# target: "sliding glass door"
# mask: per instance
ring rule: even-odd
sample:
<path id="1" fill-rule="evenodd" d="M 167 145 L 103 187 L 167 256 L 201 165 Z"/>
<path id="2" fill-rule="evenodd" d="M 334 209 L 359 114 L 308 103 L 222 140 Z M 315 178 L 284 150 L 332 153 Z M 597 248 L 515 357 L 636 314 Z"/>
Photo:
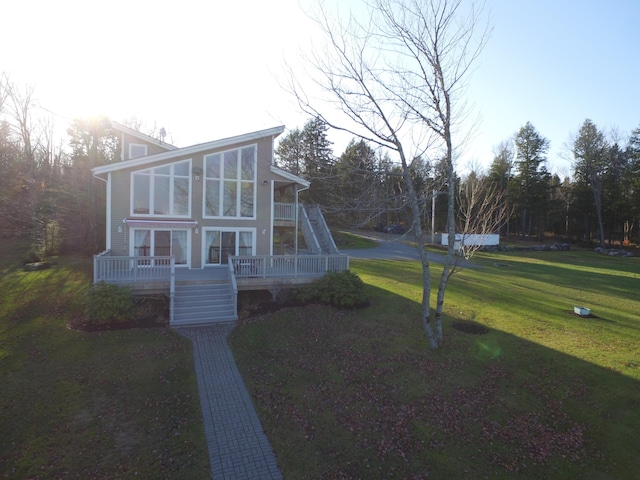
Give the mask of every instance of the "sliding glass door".
<path id="1" fill-rule="evenodd" d="M 254 249 L 254 234 L 253 230 L 228 230 L 204 229 L 204 265 L 227 265 L 230 256 L 239 255 L 253 255 Z"/>
<path id="2" fill-rule="evenodd" d="M 133 229 L 133 235 L 132 255 L 138 257 L 143 257 L 174 256 L 176 265 L 187 265 L 188 261 L 188 230 L 138 229 Z M 140 262 L 147 262 L 142 264 L 146 264 L 151 265 L 151 260 L 145 260 L 141 259 Z"/>

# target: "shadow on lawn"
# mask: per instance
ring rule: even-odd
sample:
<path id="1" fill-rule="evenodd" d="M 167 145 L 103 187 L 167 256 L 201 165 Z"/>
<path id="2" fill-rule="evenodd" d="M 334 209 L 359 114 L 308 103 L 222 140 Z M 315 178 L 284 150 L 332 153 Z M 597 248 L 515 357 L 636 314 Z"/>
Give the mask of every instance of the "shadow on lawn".
<path id="1" fill-rule="evenodd" d="M 445 318 L 445 347 L 431 353 L 419 324 L 419 304 L 381 289 L 369 287 L 373 307 L 358 311 L 343 311 L 320 306 L 299 307 L 268 314 L 236 328 L 229 340 L 286 478 L 512 478 L 514 471 L 524 478 L 632 478 L 640 469 L 640 461 L 633 446 L 640 423 L 640 399 L 637 380 L 494 328 L 481 337 L 455 330 L 452 325 L 463 318 Z"/>

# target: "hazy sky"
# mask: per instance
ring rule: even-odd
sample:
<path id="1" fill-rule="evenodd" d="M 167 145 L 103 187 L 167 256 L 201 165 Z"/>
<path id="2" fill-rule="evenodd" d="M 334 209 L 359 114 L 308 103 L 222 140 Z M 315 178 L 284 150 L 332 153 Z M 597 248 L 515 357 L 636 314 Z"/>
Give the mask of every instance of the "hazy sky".
<path id="1" fill-rule="evenodd" d="M 14 82 L 34 84 L 39 104 L 55 113 L 62 124 L 72 117 L 103 113 L 118 121 L 134 116 L 148 123 L 165 127 L 176 146 L 183 146 L 283 124 L 290 128 L 301 127 L 307 119 L 277 82 L 285 61 L 295 67 L 300 51 L 313 42 L 313 27 L 302 11 L 310 0 L 178 1 L 114 0 L 107 2 L 67 0 L 17 0 L 3 6 L 0 34 L 0 67 Z M 565 145 L 586 118 L 591 118 L 602 130 L 617 128 L 623 136 L 640 126 L 640 0 L 486 0 L 486 7 L 492 17 L 493 33 L 470 80 L 467 101 L 475 107 L 473 118 L 480 118 L 475 137 L 461 163 L 473 160 L 487 166 L 492 160 L 494 146 L 509 137 L 529 120 L 551 142 L 550 169 L 568 174 L 571 164 L 560 157 Z M 345 140 L 336 138 L 341 149 Z"/>

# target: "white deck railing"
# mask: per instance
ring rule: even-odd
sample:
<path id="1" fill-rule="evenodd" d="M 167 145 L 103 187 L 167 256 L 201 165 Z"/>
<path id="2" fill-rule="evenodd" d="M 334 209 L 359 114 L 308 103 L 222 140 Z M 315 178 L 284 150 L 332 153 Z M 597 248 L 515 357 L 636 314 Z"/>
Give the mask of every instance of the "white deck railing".
<path id="1" fill-rule="evenodd" d="M 94 284 L 103 281 L 107 283 L 134 284 L 138 282 L 142 282 L 163 281 L 170 282 L 174 276 L 175 272 L 175 261 L 174 257 L 122 256 L 111 256 L 107 254 L 94 255 Z"/>
<path id="2" fill-rule="evenodd" d="M 229 258 L 229 267 L 232 273 L 231 280 L 235 291 L 237 291 L 236 278 L 248 278 L 252 277 L 271 278 L 318 277 L 329 271 L 341 271 L 349 269 L 349 257 L 345 255 L 317 255 L 247 256 L 234 256 Z M 110 256 L 106 254 L 94 255 L 94 283 L 102 282 L 133 285 L 139 282 L 167 282 L 169 289 L 170 297 L 174 294 L 175 274 L 175 261 L 173 257 L 146 257 Z"/>
<path id="3" fill-rule="evenodd" d="M 295 203 L 282 203 L 274 202 L 274 220 L 282 220 L 295 221 Z"/>
<path id="4" fill-rule="evenodd" d="M 349 257 L 345 255 L 284 255 L 282 256 L 235 256 L 231 257 L 234 272 L 236 277 L 243 278 L 256 277 L 260 278 L 275 277 L 285 278 L 289 277 L 320 276 L 329 271 L 341 271 L 349 269 Z"/>

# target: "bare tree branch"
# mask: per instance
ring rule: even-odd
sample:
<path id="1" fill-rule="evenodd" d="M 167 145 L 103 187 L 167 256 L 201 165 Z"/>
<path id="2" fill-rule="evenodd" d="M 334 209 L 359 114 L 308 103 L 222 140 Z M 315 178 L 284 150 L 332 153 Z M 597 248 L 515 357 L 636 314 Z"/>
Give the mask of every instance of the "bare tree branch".
<path id="1" fill-rule="evenodd" d="M 422 325 L 433 349 L 442 345 L 442 328 L 441 321 L 445 290 L 453 262 L 455 229 L 455 188 L 453 132 L 463 117 L 464 107 L 461 97 L 470 69 L 487 41 L 489 29 L 476 33 L 481 12 L 472 7 L 467 12 L 462 0 L 367 0 L 368 14 L 361 23 L 351 14 L 346 22 L 332 18 L 321 4 L 312 16 L 328 43 L 305 58 L 312 71 L 309 76 L 314 87 L 324 94 L 312 98 L 296 74 L 290 68 L 288 86 L 303 111 L 320 118 L 329 126 L 390 150 L 399 162 L 405 189 L 406 204 L 411 212 L 411 229 L 415 238 L 423 269 Z M 434 318 L 432 320 L 430 302 L 431 284 L 430 265 L 422 223 L 425 198 L 420 198 L 412 175 L 411 164 L 416 152 L 444 159 L 447 189 L 449 245 L 447 259 L 440 279 Z"/>

